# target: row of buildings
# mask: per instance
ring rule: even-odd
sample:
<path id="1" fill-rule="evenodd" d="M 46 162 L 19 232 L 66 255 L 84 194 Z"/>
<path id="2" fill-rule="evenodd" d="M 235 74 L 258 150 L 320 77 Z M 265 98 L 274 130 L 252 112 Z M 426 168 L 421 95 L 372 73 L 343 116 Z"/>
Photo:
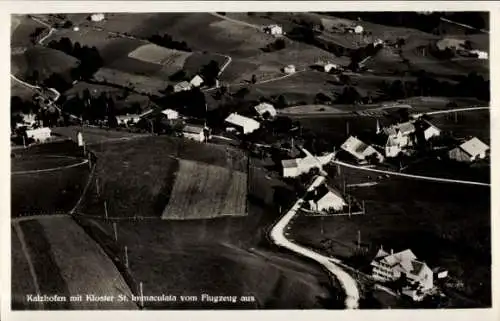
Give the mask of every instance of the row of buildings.
<path id="1" fill-rule="evenodd" d="M 382 162 L 387 158 L 391 158 L 399 156 L 407 150 L 415 146 L 419 138 L 427 142 L 434 137 L 439 137 L 443 131 L 429 121 L 422 119 L 417 120 L 413 120 L 380 128 L 378 121 L 376 130 L 377 140 L 382 143 L 376 147 L 365 143 L 355 136 L 351 136 L 341 145 L 341 149 L 355 158 L 358 163 L 363 164 L 369 163 L 370 159 Z M 472 162 L 476 160 L 485 158 L 489 150 L 489 146 L 476 137 L 472 137 L 459 145 L 452 148 L 447 152 L 449 159 L 460 162 Z M 421 136 L 416 135 L 418 130 Z"/>

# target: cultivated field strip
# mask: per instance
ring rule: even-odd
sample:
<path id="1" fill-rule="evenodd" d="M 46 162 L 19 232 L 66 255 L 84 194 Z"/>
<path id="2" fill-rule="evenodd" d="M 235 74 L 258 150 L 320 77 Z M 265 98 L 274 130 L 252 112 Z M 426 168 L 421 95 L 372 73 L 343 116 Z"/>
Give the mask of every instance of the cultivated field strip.
<path id="1" fill-rule="evenodd" d="M 247 175 L 244 173 L 217 166 L 205 164 L 193 161 L 180 160 L 180 168 L 172 192 L 169 204 L 165 209 L 162 215 L 162 219 L 204 219 L 222 216 L 241 216 L 246 214 L 247 179 Z"/>
<path id="2" fill-rule="evenodd" d="M 51 274 L 50 280 L 58 279 L 58 283 L 50 282 L 52 293 L 46 293 L 48 284 L 45 279 L 46 288 L 44 293 L 40 288 L 41 294 L 76 295 L 116 296 L 124 295 L 130 298 L 132 293 L 112 262 L 105 253 L 85 232 L 82 228 L 75 223 L 71 217 L 51 217 L 19 223 L 21 229 L 23 229 L 37 278 L 45 278 Z M 61 309 L 65 306 L 80 309 L 134 309 L 138 307 L 132 302 L 97 302 L 84 299 L 80 302 L 68 302 L 62 305 L 55 305 L 54 308 Z M 39 232 L 35 235 L 28 232 Z M 44 262 L 47 258 L 51 262 Z"/>

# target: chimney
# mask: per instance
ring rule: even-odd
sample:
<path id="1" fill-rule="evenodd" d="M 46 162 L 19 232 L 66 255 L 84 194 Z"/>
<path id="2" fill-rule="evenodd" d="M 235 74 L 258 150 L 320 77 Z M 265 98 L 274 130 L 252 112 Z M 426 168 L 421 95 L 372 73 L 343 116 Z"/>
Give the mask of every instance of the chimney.
<path id="1" fill-rule="evenodd" d="M 393 249 L 391 249 L 390 254 L 393 255 L 394 253 Z"/>

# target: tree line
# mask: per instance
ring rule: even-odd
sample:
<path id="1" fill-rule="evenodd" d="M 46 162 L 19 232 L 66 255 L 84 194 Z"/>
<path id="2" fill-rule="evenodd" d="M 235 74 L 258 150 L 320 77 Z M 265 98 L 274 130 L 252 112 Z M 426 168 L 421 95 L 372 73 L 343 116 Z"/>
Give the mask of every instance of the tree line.
<path id="1" fill-rule="evenodd" d="M 185 41 L 177 41 L 172 38 L 172 36 L 165 34 L 161 36 L 157 34 L 152 36 L 148 39 L 150 42 L 162 47 L 184 51 L 190 52 L 193 51 L 189 47 Z"/>

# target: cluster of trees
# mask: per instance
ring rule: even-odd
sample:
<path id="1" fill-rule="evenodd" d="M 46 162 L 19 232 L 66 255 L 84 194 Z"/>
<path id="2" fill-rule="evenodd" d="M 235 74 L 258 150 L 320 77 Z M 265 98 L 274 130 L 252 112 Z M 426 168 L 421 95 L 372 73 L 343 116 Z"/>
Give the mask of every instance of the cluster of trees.
<path id="1" fill-rule="evenodd" d="M 286 47 L 286 43 L 285 40 L 280 38 L 273 42 L 267 45 L 266 47 L 262 48 L 262 51 L 269 53 L 269 52 L 273 52 L 281 50 L 285 48 Z"/>
<path id="2" fill-rule="evenodd" d="M 46 28 L 38 27 L 29 35 L 30 40 L 32 44 L 36 44 L 36 43 L 42 34 L 42 33 L 45 29 Z"/>
<path id="3" fill-rule="evenodd" d="M 59 50 L 80 60 L 80 64 L 70 72 L 73 80 L 86 80 L 92 77 L 93 74 L 103 65 L 103 61 L 98 50 L 95 46 L 89 47 L 85 45 L 83 46 L 78 42 L 73 44 L 69 38 L 63 37 L 58 41 L 54 40 L 48 43 L 48 47 L 54 49 Z"/>
<path id="4" fill-rule="evenodd" d="M 186 42 L 182 41 L 177 41 L 172 38 L 172 36 L 165 34 L 161 36 L 157 34 L 152 36 L 148 39 L 148 40 L 153 43 L 160 46 L 167 48 L 173 49 L 190 52 L 193 51 L 189 47 Z"/>
<path id="5" fill-rule="evenodd" d="M 349 65 L 348 68 L 353 71 L 355 71 L 355 72 L 360 70 L 360 62 L 368 57 L 376 55 L 382 48 L 384 46 L 380 45 L 374 46 L 374 44 L 370 44 L 366 46 L 358 49 L 351 52 L 350 56 L 351 60 Z"/>
<path id="6" fill-rule="evenodd" d="M 474 97 L 480 100 L 486 101 L 490 101 L 490 82 L 475 72 L 471 72 L 466 76 L 462 76 L 458 84 L 453 84 L 449 82 L 437 80 L 425 71 L 419 71 L 417 81 L 406 81 L 396 80 L 391 83 L 383 83 L 382 91 L 388 99 L 401 99 L 413 96 L 436 96 L 459 97 Z"/>
<path id="7" fill-rule="evenodd" d="M 64 110 L 70 114 L 83 118 L 84 121 L 89 121 L 90 123 L 94 123 L 100 121 L 108 120 L 108 127 L 117 127 L 115 102 L 113 97 L 104 92 L 102 92 L 98 97 L 93 97 L 88 89 L 84 89 L 82 96 L 78 95 L 69 100 L 64 103 Z"/>
<path id="8" fill-rule="evenodd" d="M 202 67 L 199 73 L 201 77 L 202 77 L 204 81 L 204 85 L 208 86 L 209 87 L 215 86 L 220 72 L 220 68 L 219 63 L 214 60 L 211 60 L 210 62 Z"/>

